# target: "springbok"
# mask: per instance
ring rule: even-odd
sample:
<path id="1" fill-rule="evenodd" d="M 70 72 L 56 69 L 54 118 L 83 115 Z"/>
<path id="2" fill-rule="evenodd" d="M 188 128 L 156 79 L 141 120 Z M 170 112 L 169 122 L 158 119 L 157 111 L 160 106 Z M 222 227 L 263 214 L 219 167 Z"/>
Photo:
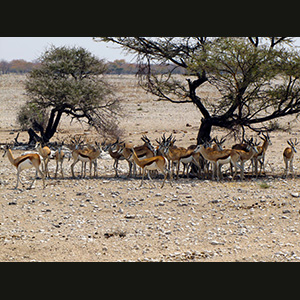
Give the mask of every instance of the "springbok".
<path id="1" fill-rule="evenodd" d="M 257 149 L 258 153 L 254 155 L 252 159 L 251 158 L 252 164 L 252 176 L 253 174 L 254 169 L 256 177 L 258 177 L 258 161 L 260 164 L 260 170 L 259 175 L 261 175 L 263 169 L 264 174 L 265 172 L 265 155 L 269 145 L 272 145 L 269 134 L 265 135 L 266 134 L 262 133 L 263 137 L 260 136 L 260 137 L 263 141 L 263 142 L 262 146 L 257 146 Z"/>
<path id="2" fill-rule="evenodd" d="M 195 150 L 195 152 L 200 152 L 204 159 L 208 160 L 208 161 L 212 162 L 213 166 L 213 170 L 212 179 L 216 178 L 215 177 L 215 173 L 217 172 L 217 181 L 219 181 L 220 177 L 220 166 L 227 163 L 231 163 L 233 164 L 235 168 L 235 172 L 232 179 L 234 179 L 237 173 L 237 168 L 238 166 L 241 170 L 241 166 L 237 163 L 240 159 L 240 155 L 236 150 L 232 149 L 225 149 L 221 151 L 212 149 L 213 148 L 206 147 L 208 146 L 208 142 L 206 142 L 206 143 L 198 145 Z"/>
<path id="3" fill-rule="evenodd" d="M 283 158 L 285 163 L 285 177 L 287 177 L 288 170 L 288 166 L 289 164 L 290 172 L 291 174 L 292 172 L 292 177 L 294 178 L 293 162 L 294 154 L 297 153 L 295 146 L 298 145 L 297 139 L 295 138 L 293 143 L 292 139 L 287 140 L 287 142 L 290 147 L 288 147 L 284 150 L 283 154 Z"/>
<path id="4" fill-rule="evenodd" d="M 113 167 L 115 171 L 115 176 L 116 178 L 119 177 L 118 172 L 118 168 L 119 160 L 125 160 L 125 157 L 120 153 L 119 152 L 119 139 L 117 139 L 117 141 L 111 144 L 112 143 L 110 143 L 105 146 L 103 144 L 103 151 L 108 151 L 108 152 L 113 160 L 114 160 Z M 130 170 L 131 163 L 132 162 L 128 162 L 129 168 Z"/>
<path id="5" fill-rule="evenodd" d="M 257 148 L 258 144 L 253 142 L 253 138 L 249 139 L 251 140 L 246 140 L 247 148 L 248 151 L 242 150 L 234 150 L 237 151 L 239 153 L 240 157 L 239 161 L 241 162 L 241 180 L 245 179 L 244 178 L 244 163 L 247 161 L 252 159 L 254 155 L 258 153 L 258 152 Z"/>
<path id="6" fill-rule="evenodd" d="M 45 173 L 45 176 L 50 178 L 49 170 L 48 169 L 48 165 L 50 158 L 51 150 L 46 146 L 42 147 L 41 142 L 37 142 L 35 148 L 39 150 L 38 151 L 41 156 L 43 160 L 43 166 L 42 168 Z"/>
<path id="7" fill-rule="evenodd" d="M 10 150 L 7 144 L 5 148 L 4 147 L 4 152 L 3 157 L 7 154 L 9 160 L 11 164 L 15 166 L 17 170 L 17 183 L 15 189 L 19 188 L 18 187 L 19 181 L 23 184 L 20 178 L 20 174 L 23 170 L 32 168 L 33 166 L 36 170 L 36 174 L 29 188 L 30 189 L 31 189 L 37 177 L 37 174 L 40 174 L 42 178 L 43 182 L 43 188 L 45 188 L 45 177 L 43 173 L 40 169 L 41 160 L 39 154 L 35 153 L 25 155 L 15 158 L 13 156 L 11 149 Z"/>
<path id="8" fill-rule="evenodd" d="M 149 170 L 157 170 L 162 172 L 164 176 L 164 179 L 161 188 L 163 188 L 167 176 L 169 173 L 170 179 L 170 184 L 172 187 L 171 179 L 172 181 L 172 176 L 171 172 L 167 169 L 167 163 L 166 159 L 162 156 L 156 156 L 143 159 L 139 159 L 134 149 L 135 148 L 130 148 L 130 150 L 133 156 L 133 159 L 138 166 L 142 168 L 142 180 L 140 186 L 140 188 L 143 184 L 145 172 L 148 171 L 148 177 L 152 182 L 152 178 L 150 177 Z M 119 151 L 122 153 L 126 148 L 123 146 L 121 146 Z"/>
<path id="9" fill-rule="evenodd" d="M 144 142 L 144 144 L 140 146 L 137 146 L 133 147 L 133 148 L 139 159 L 150 158 L 148 157 L 153 157 L 154 155 L 155 150 L 150 141 L 145 135 L 141 138 Z M 132 146 L 131 144 L 127 144 L 123 141 L 119 142 L 118 140 L 117 144 L 120 150 L 121 148 L 122 150 L 122 154 L 128 162 L 129 166 L 129 172 L 127 177 L 130 177 L 132 172 L 132 166 L 134 175 L 136 175 L 136 164 L 132 156 L 132 152 L 131 151 Z"/>
<path id="10" fill-rule="evenodd" d="M 172 134 L 166 139 L 165 140 L 165 135 L 163 135 L 162 141 L 160 141 L 156 139 L 156 141 L 159 145 L 159 149 L 166 159 L 170 162 L 172 162 L 171 167 L 171 172 L 173 171 L 174 163 L 178 164 L 177 165 L 176 179 L 180 178 L 179 177 L 180 162 L 182 158 L 185 161 L 192 161 L 192 157 L 191 157 L 194 152 L 195 147 L 194 150 L 193 148 L 187 149 L 183 147 L 178 147 L 174 145 L 176 141 L 176 140 L 175 136 L 173 139 Z M 194 164 L 197 164 L 196 160 Z"/>
<path id="11" fill-rule="evenodd" d="M 60 163 L 61 174 L 62 178 L 64 178 L 63 171 L 63 161 L 65 157 L 65 154 L 62 149 L 63 144 L 62 142 L 61 146 L 59 146 L 55 153 L 56 167 L 55 174 L 55 178 L 57 178 L 58 167 Z"/>
<path id="12" fill-rule="evenodd" d="M 74 169 L 75 164 L 79 161 L 81 161 L 85 163 L 88 162 L 90 163 L 90 177 L 92 177 L 92 164 L 94 164 L 94 177 L 98 176 L 97 175 L 97 159 L 100 155 L 101 154 L 101 150 L 100 146 L 96 141 L 95 143 L 96 147 L 93 149 L 88 151 L 78 150 L 80 149 L 74 150 L 72 152 L 73 162 L 71 166 L 72 177 L 75 178 Z M 85 177 L 85 166 L 84 168 L 84 174 L 82 174 L 82 177 Z"/>

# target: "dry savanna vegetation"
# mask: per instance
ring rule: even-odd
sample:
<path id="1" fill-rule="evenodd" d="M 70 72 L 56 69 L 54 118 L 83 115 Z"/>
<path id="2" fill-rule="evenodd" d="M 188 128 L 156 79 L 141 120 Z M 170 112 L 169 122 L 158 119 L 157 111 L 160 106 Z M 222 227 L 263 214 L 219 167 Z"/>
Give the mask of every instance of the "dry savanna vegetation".
<path id="1" fill-rule="evenodd" d="M 179 180 L 173 179 L 170 187 L 169 178 L 161 190 L 162 176 L 153 176 L 154 188 L 147 178 L 140 188 L 141 176 L 127 178 L 128 166 L 126 161 L 119 161 L 119 178 L 115 177 L 112 158 L 103 150 L 98 160 L 96 177 L 89 177 L 89 165 L 86 178 L 79 178 L 81 163 L 76 164 L 74 169 L 76 177 L 72 179 L 71 168 L 72 159 L 64 159 L 64 179 L 60 173 L 54 178 L 56 163 L 52 158 L 48 164 L 50 177 L 45 180 L 47 186 L 42 190 L 42 180 L 38 178 L 33 189 L 26 189 L 35 175 L 34 169 L 25 170 L 20 175 L 25 185 L 16 190 L 16 170 L 6 157 L 0 156 L 0 202 L 2 213 L 0 217 L 0 261 L 198 261 L 202 262 L 221 261 L 300 261 L 299 227 L 300 217 L 299 154 L 295 153 L 293 164 L 296 177 L 283 178 L 284 170 L 283 151 L 288 145 L 286 140 L 299 138 L 300 124 L 291 117 L 278 120 L 278 124 L 288 129 L 270 132 L 271 144 L 266 152 L 265 163 L 266 174 L 256 178 L 251 176 L 249 162 L 245 162 L 245 180 L 241 181 L 239 175 L 232 181 L 226 166 L 222 168 L 227 175 L 220 182 L 209 179 L 187 178 L 180 173 Z M 176 145 L 184 147 L 195 144 L 201 116 L 192 104 L 177 105 L 167 102 L 157 102 L 151 94 L 147 94 L 138 86 L 136 77 L 129 75 L 107 75 L 110 83 L 115 87 L 116 95 L 120 100 L 123 114 L 118 123 L 122 131 L 121 139 L 134 145 L 142 145 L 141 136 L 146 135 L 155 146 L 155 139 L 159 139 L 164 132 L 168 137 L 171 132 L 176 139 Z M 13 142 L 19 131 L 16 121 L 17 110 L 26 100 L 23 83 L 25 75 L 0 75 L 0 140 L 2 144 Z M 64 117 L 61 122 L 53 141 L 79 135 L 86 141 L 104 142 L 93 129 Z M 207 84 L 201 90 L 202 96 L 212 99 L 219 95 Z M 229 132 L 214 128 L 212 136 L 224 137 Z M 28 132 L 20 132 L 18 142 L 28 142 Z M 236 142 L 229 136 L 224 145 L 227 149 Z M 12 150 L 16 158 L 24 150 Z M 248 136 L 256 137 L 254 133 L 247 132 Z"/>

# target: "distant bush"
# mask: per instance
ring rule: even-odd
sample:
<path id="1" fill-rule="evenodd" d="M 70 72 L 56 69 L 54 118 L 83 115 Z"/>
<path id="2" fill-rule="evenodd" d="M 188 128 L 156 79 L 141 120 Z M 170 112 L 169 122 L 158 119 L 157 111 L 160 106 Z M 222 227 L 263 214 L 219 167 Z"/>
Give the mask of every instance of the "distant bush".
<path id="1" fill-rule="evenodd" d="M 4 60 L 0 61 L 0 74 L 15 73 L 25 73 L 30 72 L 33 68 L 38 66 L 40 64 L 37 62 L 28 62 L 22 59 L 16 59 L 9 62 L 8 62 Z"/>
<path id="2" fill-rule="evenodd" d="M 16 59 L 9 62 L 5 60 L 0 61 L 0 74 L 16 73 L 20 74 L 29 72 L 35 68 L 40 66 L 40 62 L 36 61 L 28 62 L 22 59 Z M 108 62 L 107 67 L 106 74 L 114 74 L 118 75 L 129 74 L 137 74 L 139 68 L 138 64 L 126 62 L 123 58 L 119 60 L 116 60 L 112 62 Z M 159 64 L 161 65 L 152 65 L 152 70 L 158 74 L 167 72 L 175 66 L 171 65 L 165 65 Z M 172 73 L 177 74 L 184 74 L 185 70 L 182 68 L 178 68 Z"/>

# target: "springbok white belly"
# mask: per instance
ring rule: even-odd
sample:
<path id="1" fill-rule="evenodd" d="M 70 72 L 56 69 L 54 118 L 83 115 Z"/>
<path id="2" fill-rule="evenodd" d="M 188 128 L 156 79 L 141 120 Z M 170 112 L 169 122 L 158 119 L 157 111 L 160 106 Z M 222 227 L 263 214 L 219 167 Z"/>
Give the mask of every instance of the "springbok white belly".
<path id="1" fill-rule="evenodd" d="M 78 156 L 79 160 L 84 162 L 88 162 L 91 160 L 89 158 L 82 156 L 79 154 Z"/>
<path id="2" fill-rule="evenodd" d="M 182 163 L 187 164 L 192 162 L 192 156 L 188 156 L 190 157 L 183 158 L 180 160 Z"/>
<path id="3" fill-rule="evenodd" d="M 29 169 L 33 167 L 33 165 L 30 159 L 29 158 L 25 160 L 18 165 L 18 169 L 20 170 Z"/>
<path id="4" fill-rule="evenodd" d="M 145 166 L 145 169 L 148 170 L 157 170 L 158 168 L 156 162 L 153 162 L 152 164 Z"/>
<path id="5" fill-rule="evenodd" d="M 220 159 L 218 160 L 218 164 L 221 165 L 225 164 L 230 163 L 231 159 L 230 155 L 228 158 L 224 159 Z"/>
<path id="6" fill-rule="evenodd" d="M 139 159 L 142 160 L 147 158 L 147 156 L 145 154 L 144 156 L 140 156 Z"/>

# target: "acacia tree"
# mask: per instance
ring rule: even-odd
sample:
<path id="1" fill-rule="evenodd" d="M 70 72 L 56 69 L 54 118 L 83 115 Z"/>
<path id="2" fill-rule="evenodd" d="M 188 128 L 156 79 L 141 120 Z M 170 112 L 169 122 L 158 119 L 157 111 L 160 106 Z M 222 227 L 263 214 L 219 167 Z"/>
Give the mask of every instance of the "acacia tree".
<path id="1" fill-rule="evenodd" d="M 43 142 L 47 142 L 52 138 L 56 131 L 63 114 L 70 116 L 74 119 L 84 122 L 93 127 L 102 134 L 113 134 L 117 127 L 116 118 L 118 110 L 118 100 L 114 99 L 112 91 L 109 86 L 101 76 L 106 70 L 106 66 L 103 61 L 97 58 L 83 48 L 56 47 L 52 46 L 39 58 L 40 64 L 29 73 L 26 79 L 25 85 L 25 89 L 29 99 L 18 115 L 18 120 L 22 127 L 27 129 L 30 136 L 30 142 L 40 138 Z M 34 130 L 40 132 L 40 137 L 38 137 Z"/>
<path id="2" fill-rule="evenodd" d="M 294 46 L 292 38 L 280 37 L 260 38 L 256 37 L 230 38 L 185 37 L 181 38 L 171 37 L 157 38 L 135 37 L 107 37 L 99 39 L 108 42 L 114 42 L 130 53 L 135 53 L 140 66 L 139 76 L 141 85 L 149 92 L 157 96 L 158 100 L 169 101 L 176 104 L 185 103 L 193 103 L 202 114 L 197 141 L 208 140 L 213 126 L 236 130 L 246 127 L 256 131 L 269 130 L 267 122 L 286 115 L 299 114 L 300 110 L 300 55 Z M 202 97 L 201 89 L 206 83 L 213 86 L 219 91 L 219 96 L 214 99 Z M 152 71 L 152 64 L 170 64 L 174 67 L 164 74 L 158 74 Z M 174 76 L 174 71 L 179 67 L 184 68 L 186 80 L 182 81 L 178 76 Z"/>

